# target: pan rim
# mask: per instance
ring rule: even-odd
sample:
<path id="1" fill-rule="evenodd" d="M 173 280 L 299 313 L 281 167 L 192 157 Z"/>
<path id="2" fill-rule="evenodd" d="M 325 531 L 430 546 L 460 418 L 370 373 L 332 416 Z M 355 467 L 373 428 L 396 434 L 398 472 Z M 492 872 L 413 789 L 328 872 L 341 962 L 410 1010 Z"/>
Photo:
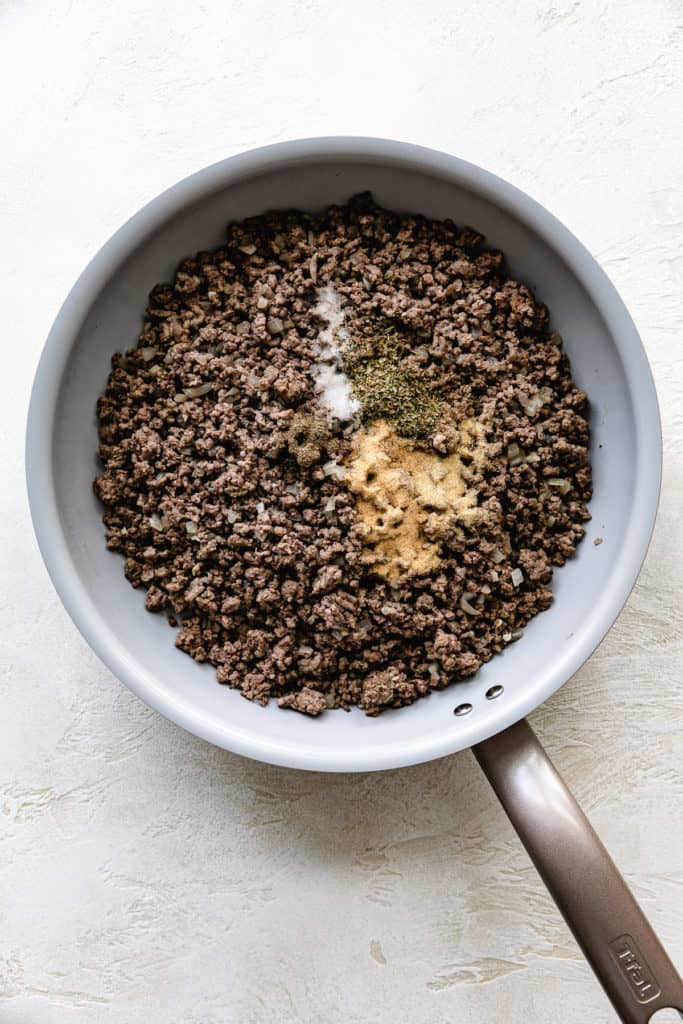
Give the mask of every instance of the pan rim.
<path id="1" fill-rule="evenodd" d="M 99 250 L 74 284 L 51 329 L 37 367 L 29 405 L 26 439 L 27 490 L 34 530 L 48 573 L 66 610 L 91 648 L 115 675 L 150 706 L 180 726 L 214 744 L 248 757 L 286 767 L 323 771 L 369 771 L 401 767 L 445 756 L 484 740 L 529 713 L 552 694 L 584 664 L 612 626 L 635 584 L 648 548 L 654 526 L 661 483 L 662 446 L 660 416 L 652 372 L 635 325 L 611 281 L 582 243 L 547 210 L 512 184 L 460 158 L 409 143 L 356 136 L 332 136 L 277 143 L 232 156 L 200 170 L 167 189 L 131 217 Z M 62 525 L 53 481 L 52 430 L 61 378 L 80 325 L 101 288 L 133 250 L 156 229 L 189 204 L 225 186 L 226 179 L 245 178 L 292 163 L 365 158 L 446 176 L 491 200 L 534 229 L 569 266 L 595 304 L 617 342 L 629 381 L 638 380 L 638 402 L 634 409 L 637 472 L 633 503 L 614 573 L 576 641 L 554 661 L 532 686 L 526 687 L 484 719 L 473 716 L 445 735 L 433 736 L 423 732 L 406 741 L 334 749 L 326 754 L 317 746 L 275 740 L 216 719 L 188 701 L 178 699 L 120 643 L 92 601 L 73 564 Z"/>

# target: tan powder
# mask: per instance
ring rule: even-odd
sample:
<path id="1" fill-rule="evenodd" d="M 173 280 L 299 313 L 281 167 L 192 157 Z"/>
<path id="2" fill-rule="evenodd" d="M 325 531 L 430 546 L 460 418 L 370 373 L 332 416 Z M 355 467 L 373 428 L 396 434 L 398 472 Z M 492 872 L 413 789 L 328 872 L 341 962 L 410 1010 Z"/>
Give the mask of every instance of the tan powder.
<path id="1" fill-rule="evenodd" d="M 404 576 L 425 573 L 437 568 L 440 560 L 440 539 L 460 527 L 475 527 L 488 517 L 487 511 L 479 507 L 476 487 L 487 460 L 486 432 L 482 423 L 473 418 L 460 423 L 458 444 L 451 454 L 441 458 L 436 452 L 417 449 L 412 442 L 399 436 L 386 420 L 378 420 L 355 434 L 353 451 L 347 461 L 347 485 L 356 498 L 356 505 L 363 527 L 366 550 L 365 560 L 375 573 L 394 581 Z"/>

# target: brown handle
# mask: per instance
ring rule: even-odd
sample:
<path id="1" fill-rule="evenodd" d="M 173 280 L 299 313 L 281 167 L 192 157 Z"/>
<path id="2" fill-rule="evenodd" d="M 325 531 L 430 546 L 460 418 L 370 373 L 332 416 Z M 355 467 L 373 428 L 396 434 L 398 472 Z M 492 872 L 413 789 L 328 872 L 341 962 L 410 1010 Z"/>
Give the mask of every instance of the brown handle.
<path id="1" fill-rule="evenodd" d="M 543 880 L 624 1024 L 645 1024 L 659 1008 L 674 1008 L 683 1016 L 683 982 L 590 823 L 560 777 L 528 723 L 524 720 L 474 747 L 473 751 Z"/>

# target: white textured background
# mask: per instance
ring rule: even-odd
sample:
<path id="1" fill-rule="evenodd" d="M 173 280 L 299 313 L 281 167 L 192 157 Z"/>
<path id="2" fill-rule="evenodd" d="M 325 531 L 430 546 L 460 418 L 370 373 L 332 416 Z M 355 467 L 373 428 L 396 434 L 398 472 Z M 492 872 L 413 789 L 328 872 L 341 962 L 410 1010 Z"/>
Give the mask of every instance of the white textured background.
<path id="1" fill-rule="evenodd" d="M 21 451 L 30 380 L 46 333 L 66 292 L 88 259 L 120 223 L 165 186 L 211 161 L 267 141 L 314 134 L 361 133 L 403 138 L 455 152 L 514 181 L 555 212 L 593 251 L 621 291 L 642 333 L 660 390 L 665 438 L 664 488 L 657 531 L 643 575 L 620 621 L 592 660 L 533 720 L 679 964 L 683 961 L 683 822 L 681 657 L 683 434 L 683 128 L 683 8 L 674 0 L 529 2 L 250 0 L 1 0 L 0 5 L 0 200 L 2 356 L 0 532 L 0 1023 L 241 1024 L 316 1022 L 336 1024 L 604 1023 L 614 1017 L 469 755 L 370 778 L 306 775 L 249 763 L 184 734 L 139 704 L 96 660 L 65 616 L 42 567 L 29 525 Z"/>

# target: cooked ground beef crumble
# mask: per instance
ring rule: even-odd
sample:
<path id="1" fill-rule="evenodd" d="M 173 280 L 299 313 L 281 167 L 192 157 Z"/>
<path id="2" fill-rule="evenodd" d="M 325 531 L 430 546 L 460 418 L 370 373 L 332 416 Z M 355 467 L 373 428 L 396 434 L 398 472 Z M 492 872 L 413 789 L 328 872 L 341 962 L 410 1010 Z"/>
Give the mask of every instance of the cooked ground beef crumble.
<path id="1" fill-rule="evenodd" d="M 113 358 L 109 383 L 98 404 L 102 472 L 94 487 L 106 510 L 107 547 L 124 555 L 128 581 L 147 591 L 146 606 L 179 625 L 175 644 L 196 659 L 215 665 L 217 678 L 262 704 L 275 697 L 281 706 L 316 715 L 327 708 L 361 705 L 368 714 L 403 705 L 469 675 L 516 638 L 530 618 L 550 605 L 552 569 L 566 562 L 583 536 L 591 490 L 587 396 L 574 385 L 560 336 L 549 332 L 547 310 L 524 285 L 508 278 L 502 253 L 485 248 L 480 234 L 452 223 L 390 213 L 364 194 L 315 216 L 293 211 L 268 213 L 229 227 L 224 247 L 182 261 L 173 283 L 154 287 L 137 347 Z M 459 421 L 487 423 L 487 460 L 475 482 L 480 518 L 448 530 L 427 523 L 424 541 L 438 551 L 436 568 L 395 578 L 382 573 L 345 477 L 361 422 L 326 422 L 314 378 L 322 320 L 316 308 L 321 287 L 333 286 L 352 324 L 388 324 L 401 340 L 400 371 L 430 389 L 447 412 L 415 446 L 446 460 L 456 447 Z"/>

